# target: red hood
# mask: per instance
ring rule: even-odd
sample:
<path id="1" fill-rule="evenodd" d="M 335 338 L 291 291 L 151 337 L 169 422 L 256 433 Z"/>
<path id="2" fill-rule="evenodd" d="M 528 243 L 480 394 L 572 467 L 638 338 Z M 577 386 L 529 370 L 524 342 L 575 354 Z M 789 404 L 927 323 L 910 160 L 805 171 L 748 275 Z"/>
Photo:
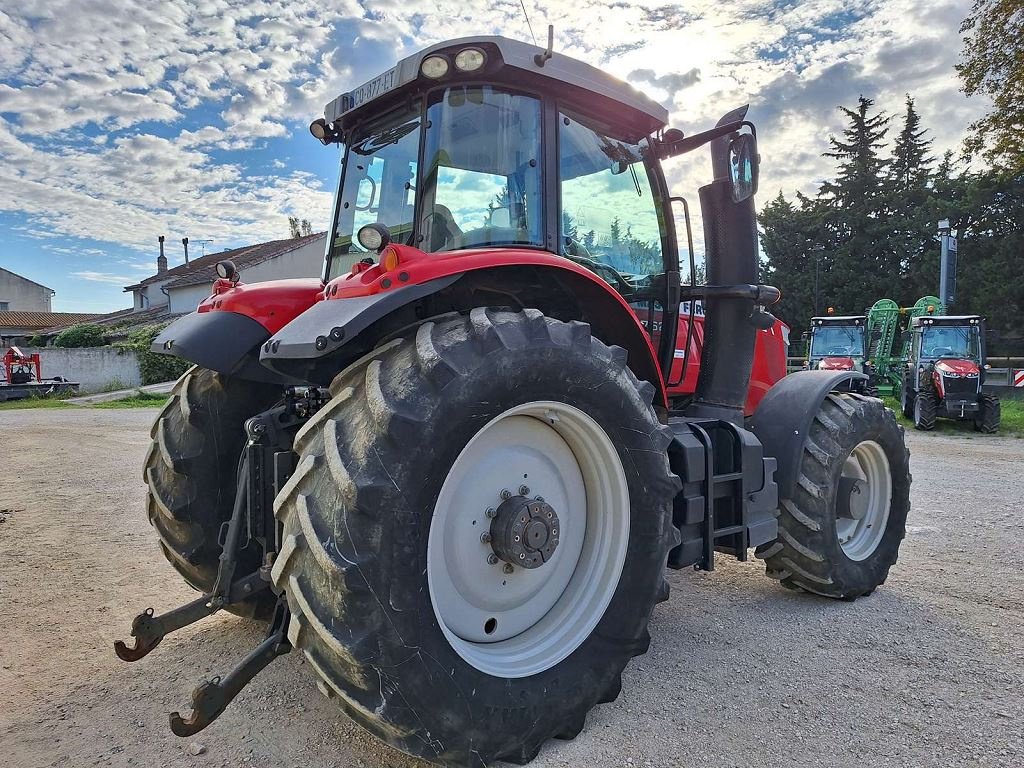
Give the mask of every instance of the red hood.
<path id="1" fill-rule="evenodd" d="M 854 370 L 855 366 L 854 360 L 850 357 L 825 357 L 817 365 L 817 370 Z"/>
<path id="2" fill-rule="evenodd" d="M 980 373 L 978 364 L 970 360 L 948 359 L 941 359 L 935 363 L 935 368 L 939 373 L 948 374 L 952 373 L 961 376 Z"/>

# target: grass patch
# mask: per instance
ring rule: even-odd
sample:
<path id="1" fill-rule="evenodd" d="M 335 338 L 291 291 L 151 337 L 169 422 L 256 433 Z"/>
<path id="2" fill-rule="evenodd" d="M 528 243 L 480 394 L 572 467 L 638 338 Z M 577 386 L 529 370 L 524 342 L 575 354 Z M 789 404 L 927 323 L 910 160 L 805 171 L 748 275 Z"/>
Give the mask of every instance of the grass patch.
<path id="1" fill-rule="evenodd" d="M 133 395 L 117 400 L 83 406 L 70 403 L 63 399 L 52 396 L 32 397 L 0 403 L 0 411 L 9 410 L 68 408 L 80 407 L 104 409 L 145 408 L 158 408 L 163 406 L 170 397 L 165 394 L 154 394 L 140 391 L 136 391 Z"/>
<path id="2" fill-rule="evenodd" d="M 169 395 L 163 394 L 154 394 L 138 391 L 132 396 L 117 400 L 95 404 L 87 407 L 102 409 L 141 408 L 148 408 L 161 407 L 169 400 Z"/>
<path id="3" fill-rule="evenodd" d="M 1024 401 L 1018 400 L 1001 398 L 1001 419 L 999 435 L 1024 438 Z M 969 421 L 960 421 L 951 419 L 939 418 L 936 422 L 936 426 L 934 432 L 953 435 L 971 436 L 981 434 L 974 431 L 973 424 Z M 906 419 L 902 414 L 899 401 L 894 398 L 887 397 L 882 399 L 887 406 L 895 412 L 898 422 L 909 430 L 914 429 L 912 420 Z"/>
<path id="4" fill-rule="evenodd" d="M 0 402 L 0 411 L 11 410 L 19 410 L 45 408 L 69 408 L 73 406 L 61 399 L 54 397 L 44 397 L 33 396 L 23 399 Z"/>

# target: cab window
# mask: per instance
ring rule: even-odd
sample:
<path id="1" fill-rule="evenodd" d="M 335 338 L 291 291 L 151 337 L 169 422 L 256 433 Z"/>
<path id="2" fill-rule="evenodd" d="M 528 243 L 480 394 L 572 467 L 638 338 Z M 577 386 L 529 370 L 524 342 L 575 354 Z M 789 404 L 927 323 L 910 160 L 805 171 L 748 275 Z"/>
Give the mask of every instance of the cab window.
<path id="1" fill-rule="evenodd" d="M 559 114 L 559 164 L 561 201 L 560 246 L 562 255 L 590 269 L 630 300 L 650 298 L 658 277 L 664 273 L 660 218 L 651 182 L 643 158 L 646 142 L 634 143 L 620 140 L 588 126 L 570 115 Z"/>

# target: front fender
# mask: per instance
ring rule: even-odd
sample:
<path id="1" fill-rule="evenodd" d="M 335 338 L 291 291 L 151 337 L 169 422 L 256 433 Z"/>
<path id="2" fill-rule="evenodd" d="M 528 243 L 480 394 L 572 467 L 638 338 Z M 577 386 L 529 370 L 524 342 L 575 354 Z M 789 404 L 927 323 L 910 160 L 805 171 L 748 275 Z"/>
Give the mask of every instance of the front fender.
<path id="1" fill-rule="evenodd" d="M 817 370 L 798 372 L 788 375 L 773 386 L 764 397 L 750 421 L 750 428 L 764 446 L 766 456 L 774 456 L 778 464 L 776 479 L 780 499 L 792 498 L 801 459 L 811 425 L 826 396 L 846 383 L 848 388 L 856 381 L 867 380 L 867 376 L 859 372 Z"/>

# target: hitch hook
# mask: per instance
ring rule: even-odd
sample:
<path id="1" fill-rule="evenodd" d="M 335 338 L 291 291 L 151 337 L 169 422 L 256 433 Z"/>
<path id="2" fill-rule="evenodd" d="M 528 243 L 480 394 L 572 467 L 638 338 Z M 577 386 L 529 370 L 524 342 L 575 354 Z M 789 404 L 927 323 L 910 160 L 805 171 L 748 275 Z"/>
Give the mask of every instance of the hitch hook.
<path id="1" fill-rule="evenodd" d="M 115 653 L 122 660 L 128 662 L 138 661 L 155 649 L 166 635 L 215 612 L 216 608 L 210 605 L 209 598 L 204 596 L 159 616 L 154 616 L 154 608 L 148 608 L 133 620 L 131 634 L 135 639 L 135 647 L 130 647 L 120 640 L 114 642 Z"/>
<path id="2" fill-rule="evenodd" d="M 178 712 L 171 713 L 169 719 L 171 731 L 179 737 L 189 737 L 203 730 L 221 715 L 229 704 L 253 678 L 279 656 L 290 652 L 292 647 L 287 638 L 287 629 L 290 612 L 282 599 L 278 604 L 272 624 L 266 638 L 223 678 L 217 676 L 201 683 L 192 692 L 192 710 L 184 717 Z"/>

